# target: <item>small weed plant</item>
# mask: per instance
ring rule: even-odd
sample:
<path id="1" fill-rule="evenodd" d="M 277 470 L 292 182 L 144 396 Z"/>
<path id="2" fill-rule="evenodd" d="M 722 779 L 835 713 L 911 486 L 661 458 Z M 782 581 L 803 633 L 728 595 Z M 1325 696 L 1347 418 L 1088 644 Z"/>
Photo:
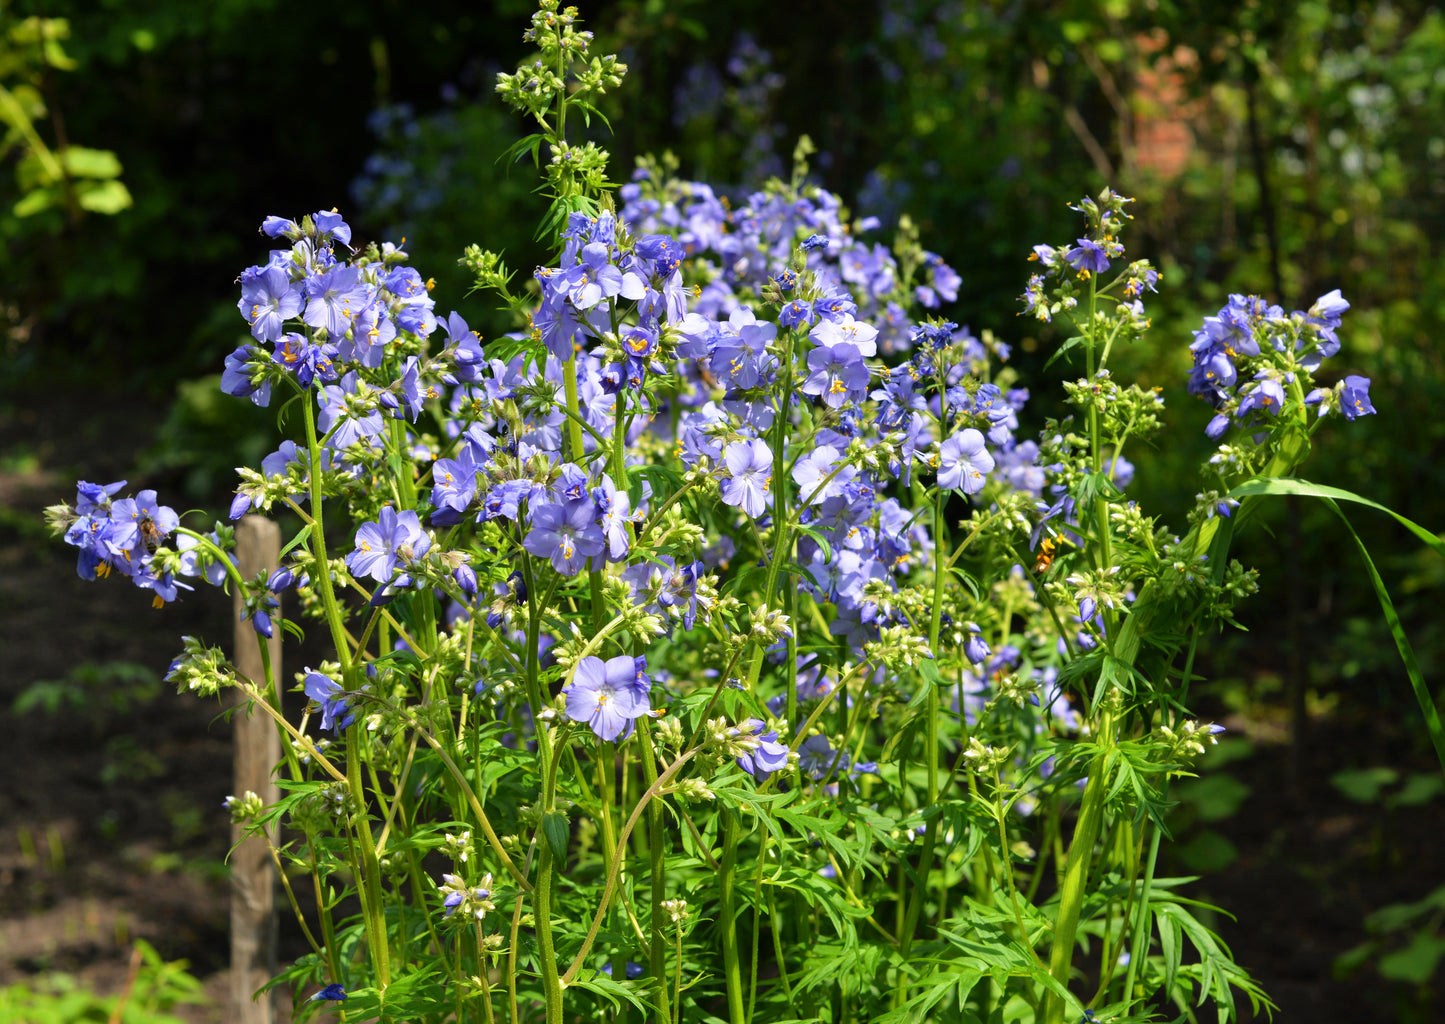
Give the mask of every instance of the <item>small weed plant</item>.
<path id="1" fill-rule="evenodd" d="M 406 252 L 390 243 L 356 248 L 339 212 L 263 222 L 277 249 L 242 274 L 240 308 L 253 337 L 225 359 L 224 391 L 279 412 L 293 439 L 241 474 L 230 515 L 275 514 L 296 525 L 274 574 L 247 580 L 234 568 L 230 527 L 190 528 L 152 492 L 81 482 L 77 502 L 51 511 L 87 578 L 124 575 L 161 605 L 203 582 L 239 590 L 258 639 L 315 628 L 334 641 L 334 657 L 288 677 L 243 678 L 219 649 L 188 637 L 168 679 L 203 698 L 236 688 L 283 733 L 279 804 L 241 793 L 229 802 L 239 821 L 284 826 L 275 851 L 312 949 L 275 980 L 358 1021 L 1011 1021 L 1150 1020 L 1271 1004 L 1201 917 L 1186 880 L 1156 872 L 1169 789 L 1221 730 L 1190 715 L 1195 657 L 1255 589 L 1255 574 L 1229 557 L 1231 540 L 1262 496 L 1286 492 L 1364 501 L 1296 478 L 1316 430 L 1374 412 L 1365 378 L 1324 381 L 1348 304 L 1335 290 L 1300 312 L 1238 295 L 1194 333 L 1189 391 L 1217 409 L 1207 433 L 1218 443 L 1181 533 L 1130 501 L 1131 454 L 1161 430 L 1161 395 L 1110 376 L 1110 355 L 1146 334 L 1157 270 L 1125 253 L 1130 201 L 1108 190 L 1077 202 L 1077 238 L 1035 248 L 1021 312 L 1072 327 L 1060 351 L 1083 369 L 1037 437 L 1021 437 L 1018 414 L 1033 398 L 1008 364 L 1009 345 L 941 318 L 962 282 L 904 221 L 889 244 L 807 176 L 810 145 L 799 143 L 791 175 L 733 203 L 664 160 L 644 160 L 620 188 L 607 179 L 607 152 L 574 136 L 627 70 L 613 56 L 594 56 L 574 10 L 543 0 L 526 35 L 539 52 L 497 87 L 534 130 L 509 153 L 541 167 L 553 258 L 519 285 L 498 254 L 472 246 L 461 262 L 518 320 L 516 333 L 485 340 L 439 306 Z M 282 711 L 287 687 L 310 698 L 301 717 Z M 1418 690 L 1424 688 L 1384 597 Z"/>

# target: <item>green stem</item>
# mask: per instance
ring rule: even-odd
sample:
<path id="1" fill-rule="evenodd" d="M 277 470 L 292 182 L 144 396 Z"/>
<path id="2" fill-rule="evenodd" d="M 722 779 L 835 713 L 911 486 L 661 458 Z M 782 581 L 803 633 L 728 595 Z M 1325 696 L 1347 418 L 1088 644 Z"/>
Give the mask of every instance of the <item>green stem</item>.
<path id="1" fill-rule="evenodd" d="M 354 803 L 353 828 L 360 850 L 361 868 L 358 890 L 368 938 L 369 950 L 378 988 L 383 992 L 390 984 L 390 959 L 379 867 L 367 809 L 366 793 L 361 780 L 359 746 L 365 734 L 365 726 L 358 722 L 349 727 L 346 741 L 348 782 Z"/>
<path id="2" fill-rule="evenodd" d="M 1088 876 L 1094 848 L 1101 830 L 1107 786 L 1106 770 L 1109 754 L 1115 742 L 1113 712 L 1106 709 L 1101 716 L 1098 735 L 1099 750 L 1091 764 L 1079 818 L 1066 862 L 1049 966 L 1051 975 L 1063 988 L 1068 985 L 1080 914 L 1088 886 Z M 1041 1024 L 1063 1024 L 1064 1003 L 1052 990 L 1046 995 L 1041 1015 Z"/>
<path id="3" fill-rule="evenodd" d="M 317 435 L 314 404 L 303 396 L 302 402 L 308 449 L 311 516 L 312 528 L 308 538 L 316 564 L 316 580 L 342 672 L 344 690 L 354 690 L 349 644 L 331 578 L 324 534 L 321 451 Z"/>
<path id="4" fill-rule="evenodd" d="M 1160 843 L 1161 831 L 1157 826 L 1152 829 L 1149 852 L 1131 945 L 1130 958 L 1125 977 L 1123 997 L 1126 1003 L 1132 1001 L 1132 994 L 1138 965 L 1147 957 L 1151 930 L 1149 926 L 1152 912 L 1150 908 L 1153 881 Z"/>
<path id="5" fill-rule="evenodd" d="M 791 413 L 791 400 L 793 388 L 793 353 L 794 331 L 786 331 L 781 363 L 782 370 L 778 412 L 774 426 L 772 471 L 774 548 L 769 564 L 767 578 L 761 608 L 765 611 L 770 609 L 777 582 L 780 561 L 791 545 L 791 522 L 787 514 L 787 490 L 786 443 Z M 754 651 L 749 670 L 748 689 L 752 691 L 758 679 L 764 655 L 764 649 L 759 645 Z"/>
<path id="6" fill-rule="evenodd" d="M 562 1010 L 563 989 L 560 978 L 551 927 L 552 888 L 554 869 L 551 842 L 545 841 L 540 844 L 538 873 L 534 891 L 534 909 L 542 978 L 545 997 L 547 1024 L 562 1024 L 563 1017 Z"/>
<path id="7" fill-rule="evenodd" d="M 603 918 L 603 908 L 610 902 L 618 882 L 618 865 L 629 837 L 644 810 L 672 780 L 685 764 L 698 754 L 700 748 L 695 748 L 680 755 L 658 778 L 643 795 L 631 814 L 619 837 L 619 856 L 613 863 L 613 870 L 608 874 L 601 903 L 581 947 L 562 979 L 563 986 L 570 984 L 581 969 L 600 930 Z"/>
<path id="8" fill-rule="evenodd" d="M 927 894 L 927 882 L 932 866 L 940 818 L 936 813 L 927 822 L 918 870 L 919 881 L 908 904 L 899 935 L 900 955 L 907 958 Z M 934 586 L 929 631 L 930 650 L 936 655 L 941 625 L 945 572 L 944 563 L 945 541 L 944 509 L 947 493 L 940 488 L 936 491 L 934 503 Z M 937 681 L 924 677 L 924 684 L 928 687 L 925 710 L 926 724 L 924 757 L 927 782 L 927 807 L 935 807 L 940 795 L 938 773 L 939 743 L 938 733 L 940 710 Z M 946 430 L 946 406 L 940 398 L 940 432 Z M 900 984 L 905 976 L 900 971 Z"/>
<path id="9" fill-rule="evenodd" d="M 763 897 L 763 874 L 766 862 L 766 854 L 770 833 L 764 831 L 761 837 L 753 888 L 754 896 L 752 919 L 749 980 L 746 1020 L 751 1022 L 754 1014 L 757 992 L 760 934 L 762 926 L 762 915 L 759 911 Z M 779 970 L 784 969 L 780 963 Z"/>
<path id="10" fill-rule="evenodd" d="M 773 894 L 770 890 L 767 894 L 768 907 L 775 959 L 784 996 L 784 1004 L 789 1006 L 793 1005 L 793 996 L 788 976 L 787 965 L 783 946 L 782 929 Z"/>
<path id="11" fill-rule="evenodd" d="M 724 845 L 719 874 L 721 902 L 719 917 L 721 923 L 723 962 L 730 1024 L 744 1024 L 746 1017 L 745 1013 L 736 923 L 737 917 L 734 876 L 736 864 L 739 827 L 736 813 L 730 809 L 723 809 Z"/>
<path id="12" fill-rule="evenodd" d="M 335 941 L 334 926 L 323 890 L 325 881 L 320 871 L 316 855 L 316 837 L 314 833 L 307 831 L 306 838 L 314 895 L 331 982 L 341 983 L 340 963 Z"/>
<path id="13" fill-rule="evenodd" d="M 663 902 L 666 897 L 666 882 L 663 840 L 664 836 L 663 809 L 659 801 L 652 801 L 648 808 L 648 831 L 651 917 L 651 936 L 649 946 L 649 959 L 658 1021 L 666 1023 L 670 1018 L 666 977 L 666 958 Z M 643 776 L 649 791 L 656 786 L 658 776 L 656 754 L 650 733 L 650 725 L 645 716 L 639 723 L 638 733 L 641 745 Z"/>
<path id="14" fill-rule="evenodd" d="M 62 165 L 36 131 L 30 119 L 9 90 L 0 86 L 0 120 L 10 124 L 15 131 L 23 136 L 32 153 L 42 165 L 47 177 L 57 184 L 66 180 L 66 175 Z"/>

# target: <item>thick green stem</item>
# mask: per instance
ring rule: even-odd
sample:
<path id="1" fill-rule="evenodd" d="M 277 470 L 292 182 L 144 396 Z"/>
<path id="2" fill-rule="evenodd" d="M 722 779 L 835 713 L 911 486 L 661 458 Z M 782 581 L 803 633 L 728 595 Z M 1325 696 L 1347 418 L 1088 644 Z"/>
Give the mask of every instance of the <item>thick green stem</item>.
<path id="1" fill-rule="evenodd" d="M 1131 951 L 1124 984 L 1123 998 L 1127 1002 L 1131 1001 L 1137 967 L 1148 954 L 1150 931 L 1152 886 L 1162 832 L 1156 825 L 1152 832 L 1149 852 L 1132 940 Z"/>
<path id="2" fill-rule="evenodd" d="M 792 524 L 787 512 L 788 476 L 786 458 L 786 443 L 790 424 L 793 383 L 793 331 L 786 331 L 782 356 L 781 385 L 777 418 L 774 425 L 773 448 L 774 463 L 770 481 L 773 491 L 772 517 L 774 534 L 774 549 L 769 565 L 761 609 L 770 610 L 777 583 L 780 563 L 791 549 Z M 748 673 L 749 691 L 757 684 L 765 650 L 760 646 L 754 650 Z"/>
<path id="3" fill-rule="evenodd" d="M 563 1019 L 562 1008 L 563 993 L 552 933 L 551 918 L 554 865 L 550 842 L 543 841 L 539 847 L 540 851 L 537 880 L 534 891 L 534 909 L 542 979 L 545 998 L 547 1024 L 561 1024 Z"/>
<path id="4" fill-rule="evenodd" d="M 366 793 L 362 785 L 358 747 L 364 734 L 365 725 L 356 722 L 349 728 L 346 742 L 347 752 L 347 775 L 352 798 L 356 805 L 354 809 L 353 828 L 360 850 L 361 865 L 359 892 L 368 939 L 369 950 L 377 986 L 383 992 L 390 984 L 390 959 L 379 867 L 367 809 Z"/>
<path id="5" fill-rule="evenodd" d="M 600 930 L 604 914 L 603 909 L 610 901 L 618 883 L 618 864 L 629 837 L 645 809 L 673 779 L 685 764 L 698 754 L 700 748 L 694 748 L 678 756 L 658 777 L 656 782 L 651 785 L 634 808 L 619 837 L 619 853 L 607 878 L 601 903 L 581 947 L 562 980 L 564 987 L 572 982 L 582 967 Z"/>
<path id="6" fill-rule="evenodd" d="M 1068 985 L 1081 908 L 1087 893 L 1089 869 L 1103 820 L 1105 797 L 1108 783 L 1106 769 L 1108 754 L 1114 743 L 1114 723 L 1112 711 L 1105 710 L 1100 720 L 1098 735 L 1099 751 L 1092 760 L 1079 818 L 1065 867 L 1049 965 L 1051 975 L 1062 987 Z M 1051 991 L 1046 996 L 1040 1018 L 1041 1024 L 1063 1024 L 1064 1002 Z"/>
<path id="7" fill-rule="evenodd" d="M 322 461 L 316 426 L 314 405 L 303 395 L 304 419 L 308 445 L 311 531 L 308 538 L 316 563 L 316 584 L 320 593 L 326 618 L 341 667 L 344 689 L 354 689 L 349 644 L 330 574 L 324 532 L 322 485 Z"/>
<path id="8" fill-rule="evenodd" d="M 935 814 L 927 822 L 918 871 L 919 882 L 908 905 L 899 935 L 900 953 L 905 959 L 908 955 L 927 892 L 937 838 L 940 816 Z M 929 630 L 930 650 L 936 653 L 940 634 L 945 575 L 945 542 L 944 509 L 948 494 L 940 488 L 936 491 L 933 510 L 934 546 L 934 587 Z M 923 684 L 929 688 L 926 697 L 925 767 L 927 783 L 927 806 L 932 809 L 937 803 L 940 795 L 938 774 L 940 705 L 938 693 L 939 681 L 925 677 Z M 941 432 L 946 430 L 946 406 L 941 398 Z"/>
<path id="9" fill-rule="evenodd" d="M 731 810 L 724 810 L 724 847 L 719 873 L 721 901 L 719 920 L 721 927 L 724 970 L 730 1024 L 744 1024 L 745 1012 L 736 920 L 735 874 L 739 826 L 736 813 Z"/>
<path id="10" fill-rule="evenodd" d="M 665 915 L 662 904 L 666 897 L 666 889 L 663 808 L 660 802 L 652 800 L 648 808 L 648 836 L 650 881 L 651 933 L 649 945 L 649 958 L 657 1020 L 666 1023 L 670 1018 L 666 973 L 667 959 L 664 923 Z M 656 752 L 650 734 L 650 724 L 644 719 L 639 724 L 638 733 L 641 745 L 643 776 L 650 792 L 657 784 Z"/>

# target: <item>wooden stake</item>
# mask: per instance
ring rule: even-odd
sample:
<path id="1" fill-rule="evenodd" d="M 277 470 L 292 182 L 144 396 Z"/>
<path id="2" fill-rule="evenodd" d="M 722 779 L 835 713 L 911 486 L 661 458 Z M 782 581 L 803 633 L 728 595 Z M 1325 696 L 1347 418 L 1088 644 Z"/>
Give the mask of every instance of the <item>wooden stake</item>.
<path id="1" fill-rule="evenodd" d="M 268 997 L 253 999 L 253 994 L 275 974 L 277 924 L 275 900 L 276 877 L 266 842 L 258 837 L 242 840 L 241 826 L 232 826 L 231 883 L 231 985 L 227 1020 L 236 1024 L 274 1024 L 273 1001 Z M 248 791 L 255 792 L 266 805 L 280 800 L 271 774 L 281 758 L 280 737 L 270 718 L 263 713 L 236 713 L 234 720 L 233 794 L 239 799 Z M 238 570 L 247 579 L 274 571 L 279 560 L 280 526 L 261 516 L 246 515 L 236 527 Z M 235 664 L 240 673 L 264 687 L 266 676 L 251 619 L 242 615 L 242 595 L 235 594 Z M 279 625 L 268 644 L 272 671 L 279 680 L 281 671 L 281 632 Z"/>

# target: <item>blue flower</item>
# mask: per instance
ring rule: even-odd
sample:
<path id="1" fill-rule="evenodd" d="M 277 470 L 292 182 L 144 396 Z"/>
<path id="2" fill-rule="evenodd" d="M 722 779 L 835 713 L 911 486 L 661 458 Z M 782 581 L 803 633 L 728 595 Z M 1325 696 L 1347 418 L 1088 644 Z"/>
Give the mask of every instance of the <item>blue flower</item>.
<path id="1" fill-rule="evenodd" d="M 263 379 L 259 384 L 253 383 L 251 365 L 254 354 L 262 351 L 248 344 L 239 347 L 226 357 L 220 386 L 223 393 L 239 397 L 248 397 L 257 407 L 265 407 L 269 404 L 271 381 Z"/>
<path id="2" fill-rule="evenodd" d="M 430 519 L 435 525 L 453 525 L 458 523 L 475 496 L 478 468 L 469 446 L 464 446 L 456 459 L 438 459 L 432 466 L 433 487 L 430 501 L 437 508 Z"/>
<path id="3" fill-rule="evenodd" d="M 1369 393 L 1370 379 L 1357 375 L 1346 376 L 1342 386 L 1340 405 L 1341 411 L 1346 420 L 1352 421 L 1363 415 L 1374 414 L 1376 411 L 1370 400 Z"/>
<path id="4" fill-rule="evenodd" d="M 369 306 L 371 297 L 368 288 L 360 283 L 360 269 L 351 266 L 340 265 L 307 279 L 305 287 L 308 300 L 302 319 L 312 328 L 325 328 L 332 340 L 343 337 L 353 318 Z"/>
<path id="5" fill-rule="evenodd" d="M 323 242 L 329 239 L 334 239 L 345 245 L 349 245 L 352 237 L 351 229 L 344 221 L 339 213 L 334 209 L 330 211 L 319 211 L 312 215 L 313 222 L 316 226 L 318 240 Z"/>
<path id="6" fill-rule="evenodd" d="M 779 323 L 785 327 L 801 329 L 809 327 L 815 322 L 816 316 L 811 303 L 796 299 L 784 304 L 779 313 Z"/>
<path id="7" fill-rule="evenodd" d="M 74 511 L 84 516 L 98 510 L 108 514 L 111 507 L 111 497 L 127 484 L 124 480 L 104 485 L 93 484 L 82 480 L 77 482 L 77 498 Z"/>
<path id="8" fill-rule="evenodd" d="M 358 381 L 355 373 L 348 373 L 338 385 L 328 385 L 317 392 L 318 414 L 318 426 L 324 435 L 329 435 L 328 445 L 333 448 L 344 449 L 361 440 L 375 438 L 385 427 L 384 419 L 378 410 L 365 408 L 359 401 L 354 406 L 349 397 L 357 391 Z"/>
<path id="9" fill-rule="evenodd" d="M 1107 253 L 1100 244 L 1089 239 L 1079 237 L 1077 246 L 1066 253 L 1065 259 L 1080 272 L 1080 276 L 1086 276 L 1090 273 L 1101 273 L 1109 269 L 1110 263 Z"/>
<path id="10" fill-rule="evenodd" d="M 835 767 L 846 770 L 849 765 L 849 758 L 845 751 L 841 753 L 832 748 L 827 737 L 821 734 L 814 734 L 806 739 L 799 747 L 799 768 L 816 781 L 823 781 L 831 775 Z"/>
<path id="11" fill-rule="evenodd" d="M 991 649 L 987 642 L 982 638 L 980 629 L 975 623 L 968 623 L 967 626 L 970 634 L 964 644 L 964 652 L 966 657 L 971 664 L 978 665 L 984 663 L 991 655 Z"/>
<path id="12" fill-rule="evenodd" d="M 306 695 L 321 706 L 322 713 L 321 730 L 338 731 L 348 728 L 355 720 L 358 713 L 350 706 L 348 693 L 335 681 L 308 668 L 302 685 Z"/>
<path id="13" fill-rule="evenodd" d="M 876 356 L 878 330 L 870 324 L 856 320 L 853 316 L 845 313 L 835 319 L 824 319 L 810 331 L 810 337 L 817 345 L 827 348 L 834 349 L 843 344 L 848 344 L 854 347 L 860 357 Z"/>
<path id="14" fill-rule="evenodd" d="M 411 581 L 409 575 L 397 572 L 407 563 L 424 556 L 430 548 L 432 538 L 421 527 L 417 513 L 409 510 L 398 513 L 391 505 L 382 508 L 377 522 L 365 522 L 355 535 L 356 547 L 346 558 L 348 568 L 354 575 L 369 577 L 379 583 L 406 587 Z"/>
<path id="15" fill-rule="evenodd" d="M 1273 416 L 1278 416 L 1286 397 L 1282 385 L 1276 380 L 1267 378 L 1262 380 L 1241 400 L 1236 414 L 1241 423 L 1247 414 L 1257 409 L 1262 410 Z"/>
<path id="16" fill-rule="evenodd" d="M 821 397 L 826 405 L 836 410 L 849 401 L 858 402 L 864 397 L 869 379 L 869 371 L 857 346 L 847 341 L 831 346 L 821 346 L 808 353 L 807 362 L 810 374 L 800 389 L 803 393 Z"/>
<path id="17" fill-rule="evenodd" d="M 720 490 L 721 499 L 726 504 L 740 508 L 755 520 L 762 516 L 767 506 L 772 478 L 773 453 L 765 442 L 756 438 L 749 441 L 739 441 L 728 445 L 724 451 L 724 460 L 731 475 L 722 482 Z"/>
<path id="18" fill-rule="evenodd" d="M 639 239 L 635 246 L 635 254 L 642 259 L 650 262 L 654 275 L 668 277 L 678 269 L 685 255 L 684 251 L 676 240 L 667 235 L 653 234 Z"/>
<path id="19" fill-rule="evenodd" d="M 821 444 L 805 456 L 799 459 L 793 468 L 792 475 L 805 504 L 820 504 L 829 499 L 838 497 L 843 494 L 845 486 L 857 476 L 857 469 L 845 466 L 829 479 L 842 455 L 833 445 Z"/>
<path id="20" fill-rule="evenodd" d="M 262 342 L 272 342 L 281 336 L 283 323 L 301 312 L 302 295 L 284 270 L 269 266 L 258 275 L 244 282 L 238 307 L 250 325 L 253 337 Z"/>
<path id="21" fill-rule="evenodd" d="M 485 359 L 479 335 L 469 329 L 465 321 L 453 311 L 441 327 L 451 343 L 448 347 L 455 359 L 458 380 L 476 384 L 482 380 L 482 372 L 485 367 Z M 571 340 L 570 335 L 566 340 L 569 352 Z M 566 352 L 558 358 L 565 359 Z"/>
<path id="22" fill-rule="evenodd" d="M 299 238 L 301 231 L 298 225 L 293 221 L 273 215 L 265 218 L 259 230 L 269 237 L 276 238 L 284 235 L 292 240 Z"/>
<path id="23" fill-rule="evenodd" d="M 630 507 L 630 497 L 626 491 L 617 489 L 611 478 L 604 474 L 600 477 L 600 486 L 591 489 L 591 496 L 600 514 L 600 526 L 607 545 L 607 556 L 609 561 L 620 561 L 626 559 L 630 546 L 630 539 L 627 527 L 629 523 L 639 522 L 644 517 L 639 513 L 633 513 Z"/>
<path id="24" fill-rule="evenodd" d="M 614 741 L 632 734 L 635 720 L 650 711 L 649 686 L 644 659 L 621 655 L 605 661 L 595 656 L 584 657 L 578 662 L 572 681 L 563 691 L 566 695 L 566 713 L 572 721 L 588 724 L 600 739 Z"/>
<path id="25" fill-rule="evenodd" d="M 750 749 L 736 758 L 740 767 L 754 776 L 755 780 L 761 782 L 773 773 L 787 767 L 789 751 L 786 746 L 778 742 L 776 731 L 772 730 L 765 731 L 765 723 L 758 719 L 748 719 L 730 731 L 733 735 L 742 739 L 742 744 Z"/>
<path id="26" fill-rule="evenodd" d="M 336 381 L 338 377 L 333 361 L 338 354 L 337 346 L 329 343 L 321 345 L 309 344 L 302 335 L 289 331 L 276 341 L 273 361 L 295 374 L 298 384 L 303 388 L 310 388 L 314 379 L 318 378 L 327 383 Z"/>
<path id="27" fill-rule="evenodd" d="M 994 459 L 986 449 L 983 435 L 975 428 L 967 428 L 944 441 L 940 448 L 938 472 L 938 485 L 945 490 L 962 489 L 965 494 L 975 494 L 983 488 L 987 475 L 994 467 Z"/>
<path id="28" fill-rule="evenodd" d="M 524 540 L 523 547 L 536 557 L 549 559 L 554 569 L 562 575 L 571 576 L 581 571 L 587 558 L 601 554 L 606 546 L 606 539 L 601 527 L 595 522 L 596 506 L 589 496 L 582 500 L 563 504 L 551 502 L 541 504 L 532 510 L 530 531 Z"/>
<path id="29" fill-rule="evenodd" d="M 630 586 L 632 599 L 653 614 L 670 614 L 680 617 L 685 630 L 693 629 L 698 611 L 697 585 L 704 567 L 700 559 L 679 566 L 671 555 L 656 555 L 654 561 L 642 561 L 624 571 L 621 576 Z"/>

